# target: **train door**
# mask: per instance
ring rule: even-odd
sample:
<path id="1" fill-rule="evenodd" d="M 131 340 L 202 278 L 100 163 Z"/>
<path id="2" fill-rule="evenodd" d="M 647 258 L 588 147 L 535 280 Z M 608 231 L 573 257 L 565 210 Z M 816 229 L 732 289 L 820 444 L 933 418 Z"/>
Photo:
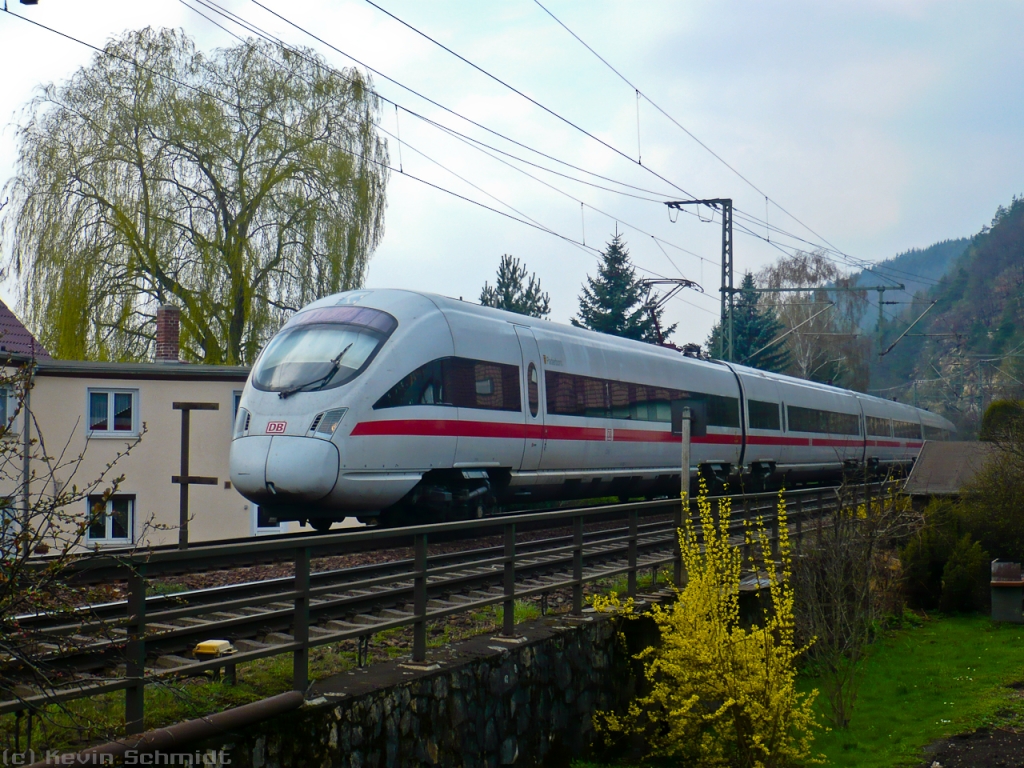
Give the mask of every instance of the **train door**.
<path id="1" fill-rule="evenodd" d="M 542 380 L 541 360 L 537 341 L 531 329 L 525 326 L 514 326 L 520 345 L 522 357 L 521 373 L 523 385 L 523 409 L 525 424 L 525 438 L 521 469 L 526 471 L 539 469 L 544 448 L 544 410 L 541 406 Z"/>

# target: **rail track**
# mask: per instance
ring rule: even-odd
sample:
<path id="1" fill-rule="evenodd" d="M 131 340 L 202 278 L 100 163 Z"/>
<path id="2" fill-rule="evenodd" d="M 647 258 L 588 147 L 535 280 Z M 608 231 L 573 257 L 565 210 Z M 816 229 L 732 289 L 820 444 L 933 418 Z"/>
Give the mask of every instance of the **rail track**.
<path id="1" fill-rule="evenodd" d="M 124 689 L 129 734 L 142 728 L 144 685 L 158 681 L 224 669 L 231 675 L 240 664 L 283 654 L 294 656 L 295 690 L 307 688 L 309 649 L 346 640 L 366 642 L 373 634 L 402 627 L 413 627 L 412 661 L 425 662 L 427 625 L 457 614 L 503 605 L 503 637 L 514 638 L 514 601 L 539 598 L 560 591 L 571 593 L 571 614 L 581 615 L 585 585 L 624 577 L 627 594 L 636 597 L 638 572 L 657 572 L 670 565 L 670 581 L 680 585 L 683 576 L 675 531 L 682 524 L 683 510 L 678 501 L 667 500 L 527 514 L 389 530 L 363 529 L 335 534 L 210 543 L 184 551 L 169 548 L 84 558 L 73 576 L 87 582 L 118 579 L 128 581 L 128 600 L 82 607 L 71 613 L 20 616 L 18 622 L 33 644 L 34 664 L 61 679 L 46 689 L 26 690 L 0 704 L 0 715 Z M 295 575 L 164 595 L 146 595 L 148 580 L 186 572 L 272 563 L 292 562 Z M 798 546 L 810 522 L 839 503 L 835 488 L 787 492 L 789 526 Z M 778 541 L 777 494 L 767 493 L 732 497 L 732 528 L 738 535 L 750 521 L 761 517 L 773 541 Z M 403 555 L 411 548 L 412 555 L 346 568 L 311 571 L 313 559 L 347 553 L 392 549 Z M 202 660 L 185 655 L 200 641 L 229 639 L 238 652 L 230 656 Z M 885 487 L 873 484 L 854 491 L 864 498 L 881 494 Z"/>

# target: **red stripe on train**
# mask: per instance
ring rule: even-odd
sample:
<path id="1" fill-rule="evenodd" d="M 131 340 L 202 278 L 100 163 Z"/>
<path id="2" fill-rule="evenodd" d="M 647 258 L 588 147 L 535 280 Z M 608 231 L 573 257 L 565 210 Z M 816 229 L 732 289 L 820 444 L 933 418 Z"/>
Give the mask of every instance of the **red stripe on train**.
<path id="1" fill-rule="evenodd" d="M 614 428 L 525 425 L 512 423 L 451 420 L 412 419 L 408 420 L 385 420 L 357 423 L 350 436 L 411 436 L 466 437 L 521 439 L 528 437 L 554 440 L 634 442 L 657 442 L 680 443 L 680 437 L 665 431 Z M 741 441 L 740 435 L 730 434 L 711 434 L 693 438 L 692 443 L 738 445 Z"/>
<path id="2" fill-rule="evenodd" d="M 350 436 L 415 436 L 523 439 L 528 437 L 538 439 L 604 442 L 679 443 L 680 437 L 663 430 L 653 430 L 549 425 L 545 426 L 514 423 L 453 420 L 410 419 L 406 420 L 383 420 L 357 423 Z M 747 445 L 803 447 L 862 447 L 865 442 L 860 439 L 849 439 L 778 437 L 748 435 Z M 691 439 L 694 444 L 739 445 L 742 437 L 737 434 L 708 434 Z M 901 443 L 885 441 L 868 441 L 868 446 L 900 448 Z M 921 443 L 907 443 L 906 448 L 919 448 Z"/>

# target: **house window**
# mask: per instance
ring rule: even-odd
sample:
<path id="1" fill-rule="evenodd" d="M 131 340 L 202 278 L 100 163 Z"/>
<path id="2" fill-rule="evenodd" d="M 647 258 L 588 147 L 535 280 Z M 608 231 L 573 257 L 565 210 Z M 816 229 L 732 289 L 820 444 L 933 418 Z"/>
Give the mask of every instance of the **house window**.
<path id="1" fill-rule="evenodd" d="M 17 401 L 14 393 L 10 388 L 4 387 L 0 387 L 0 435 L 8 434 L 13 435 L 20 433 L 20 427 L 17 417 Z"/>
<path id="2" fill-rule="evenodd" d="M 90 389 L 88 393 L 88 433 L 89 437 L 104 436 L 133 436 L 137 434 L 137 407 L 138 393 L 134 390 L 94 390 Z"/>
<path id="3" fill-rule="evenodd" d="M 134 514 L 135 496 L 113 496 L 106 500 L 101 496 L 90 496 L 88 500 L 89 523 L 87 537 L 88 543 L 132 543 L 134 530 Z"/>
<path id="4" fill-rule="evenodd" d="M 285 531 L 285 525 L 278 520 L 275 513 L 267 511 L 262 507 L 258 505 L 253 505 L 253 531 L 254 535 L 272 534 L 280 533 Z"/>
<path id="5" fill-rule="evenodd" d="M 11 497 L 0 497 L 0 556 L 5 559 L 16 556 L 18 542 L 17 535 L 20 529 L 18 525 L 18 510 L 15 506 L 15 500 Z"/>

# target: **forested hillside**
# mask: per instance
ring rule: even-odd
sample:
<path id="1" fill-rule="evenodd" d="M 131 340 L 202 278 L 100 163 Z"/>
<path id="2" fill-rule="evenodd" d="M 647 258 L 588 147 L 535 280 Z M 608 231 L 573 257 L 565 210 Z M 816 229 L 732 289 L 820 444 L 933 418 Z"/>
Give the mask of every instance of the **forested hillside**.
<path id="1" fill-rule="evenodd" d="M 871 389 L 894 388 L 884 394 L 910 403 L 916 401 L 951 418 L 969 433 L 975 429 L 979 411 L 995 396 L 1015 396 L 1024 392 L 1024 277 L 1024 200 L 1015 197 L 1008 208 L 1000 206 L 990 226 L 984 228 L 955 260 L 938 284 L 919 294 L 913 304 L 883 326 L 884 350 L 924 312 L 928 311 L 900 342 L 881 360 L 874 359 Z"/>
<path id="2" fill-rule="evenodd" d="M 858 286 L 887 285 L 895 281 L 905 285 L 906 293 L 894 291 L 885 292 L 885 300 L 904 300 L 922 291 L 926 291 L 945 275 L 958 257 L 962 255 L 971 242 L 971 238 L 958 238 L 939 242 L 922 249 L 914 248 L 878 263 L 874 269 L 855 273 L 851 276 L 851 285 Z M 874 333 L 877 321 L 877 293 L 869 291 L 867 298 L 870 307 L 861 315 L 860 326 L 861 330 Z M 886 312 L 890 317 L 893 312 Z"/>

